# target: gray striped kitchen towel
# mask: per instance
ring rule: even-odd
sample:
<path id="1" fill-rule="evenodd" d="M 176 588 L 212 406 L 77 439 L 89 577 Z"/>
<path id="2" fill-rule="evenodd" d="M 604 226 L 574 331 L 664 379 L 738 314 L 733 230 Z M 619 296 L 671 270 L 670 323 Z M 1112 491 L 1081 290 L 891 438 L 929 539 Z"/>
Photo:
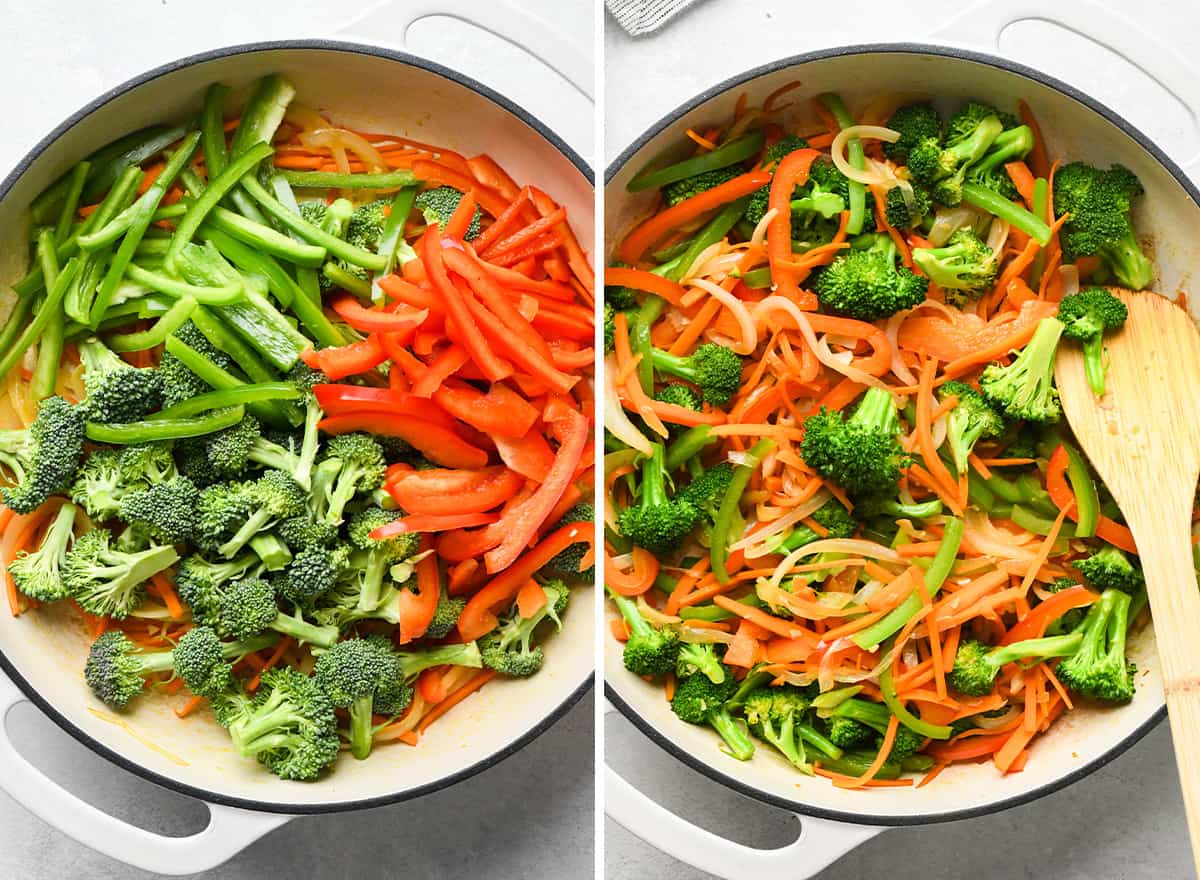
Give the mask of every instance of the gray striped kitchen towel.
<path id="1" fill-rule="evenodd" d="M 607 8 L 623 29 L 633 36 L 640 36 L 652 33 L 688 7 L 694 4 L 698 0 L 605 0 Z"/>

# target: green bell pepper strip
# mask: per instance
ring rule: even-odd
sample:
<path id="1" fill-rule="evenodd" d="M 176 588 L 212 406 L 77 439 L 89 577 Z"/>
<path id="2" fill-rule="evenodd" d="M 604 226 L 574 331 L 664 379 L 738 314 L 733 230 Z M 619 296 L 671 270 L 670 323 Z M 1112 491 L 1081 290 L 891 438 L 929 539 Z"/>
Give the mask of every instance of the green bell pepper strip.
<path id="1" fill-rule="evenodd" d="M 182 140 L 193 126 L 191 121 L 168 128 L 160 128 L 106 164 L 99 162 L 95 156 L 89 157 L 93 165 L 93 171 L 84 189 L 83 198 L 86 202 L 92 202 L 116 182 L 129 167 L 136 167 L 165 151 L 172 145 Z"/>
<path id="2" fill-rule="evenodd" d="M 670 270 L 661 274 L 670 280 L 678 281 L 704 250 L 724 238 L 744 213 L 749 201 L 749 196 L 735 200 L 726 205 L 705 224 Z"/>
<path id="3" fill-rule="evenodd" d="M 26 327 L 26 322 L 34 302 L 34 297 L 30 296 L 16 300 L 0 334 L 0 352 L 7 352 L 14 343 L 17 337 Z"/>
<path id="4" fill-rule="evenodd" d="M 1074 535 L 1081 538 L 1094 536 L 1099 521 L 1100 509 L 1100 502 L 1097 489 L 1087 464 L 1081 453 L 1070 444 L 1063 443 L 1068 457 L 1067 477 L 1075 497 L 1077 515 L 1074 528 Z"/>
<path id="5" fill-rule="evenodd" d="M 1030 533 L 1044 536 L 1049 534 L 1053 528 L 1055 520 L 1042 515 L 1038 512 L 1019 504 L 1013 504 L 1008 517 L 1016 524 Z M 1064 522 L 1059 526 L 1058 537 L 1063 538 L 1078 537 L 1077 529 L 1069 522 Z"/>
<path id="6" fill-rule="evenodd" d="M 102 175 L 109 175 L 99 191 L 106 189 L 133 163 L 121 160 L 122 155 L 167 130 L 161 125 L 133 132 L 103 147 L 86 157 L 91 166 L 88 176 L 92 181 L 98 181 Z M 72 169 L 61 176 L 31 202 L 30 208 L 34 224 L 46 225 L 52 222 L 54 211 L 66 196 L 71 184 Z"/>
<path id="7" fill-rule="evenodd" d="M 931 598 L 936 595 L 949 575 L 954 564 L 963 535 L 964 523 L 960 518 L 950 518 L 945 523 L 942 541 L 923 577 L 925 590 Z M 882 642 L 902 629 L 923 606 L 922 597 L 915 588 L 905 600 L 880 620 L 853 636 L 854 643 L 863 650 L 873 650 Z"/>
<path id="8" fill-rule="evenodd" d="M 1052 233 L 1050 227 L 1044 220 L 992 190 L 975 183 L 964 183 L 962 187 L 962 197 L 964 201 L 992 215 L 1008 222 L 1028 235 L 1044 247 L 1049 243 Z"/>
<path id="9" fill-rule="evenodd" d="M 911 713 L 898 696 L 894 680 L 891 663 L 879 675 L 879 686 L 884 701 L 891 712 L 903 725 L 921 736 L 941 740 L 949 739 L 954 733 L 950 726 L 937 725 L 923 721 Z"/>
<path id="10" fill-rule="evenodd" d="M 322 269 L 322 274 L 337 287 L 341 288 L 351 293 L 358 298 L 365 300 L 371 298 L 372 288 L 370 281 L 356 276 L 349 272 L 337 263 L 331 261 L 325 263 Z"/>
<path id="11" fill-rule="evenodd" d="M 846 229 L 847 233 L 852 236 L 861 233 L 866 219 L 866 189 L 863 183 L 852 180 L 848 180 L 848 202 L 849 216 Z M 834 93 L 826 93 L 819 96 L 820 100 L 833 116 L 840 129 L 852 127 L 855 123 L 842 99 Z M 847 141 L 847 160 L 850 166 L 857 170 L 866 170 L 865 155 L 862 143 L 859 138 L 852 138 Z"/>
<path id="12" fill-rule="evenodd" d="M 207 414 L 180 419 L 158 419 L 116 424 L 87 422 L 85 427 L 86 435 L 91 441 L 119 445 L 130 445 L 208 435 L 237 424 L 244 418 L 244 409 L 241 405 L 222 410 L 215 410 Z"/>
<path id="13" fill-rule="evenodd" d="M 744 463 L 737 466 L 726 490 L 715 518 L 711 534 L 710 558 L 712 571 L 720 583 L 727 583 L 730 576 L 726 567 L 733 524 L 738 517 L 740 500 L 754 472 L 758 467 L 763 457 L 776 447 L 773 440 L 761 438 L 746 454 Z"/>
<path id="14" fill-rule="evenodd" d="M 747 288 L 754 289 L 765 289 L 770 287 L 773 282 L 771 272 L 769 267 L 761 267 L 746 272 L 742 277 L 742 282 Z"/>
<path id="15" fill-rule="evenodd" d="M 295 400 L 301 396 L 301 392 L 293 384 L 282 382 L 269 382 L 244 385 L 206 392 L 180 402 L 147 417 L 146 421 L 153 422 L 163 420 L 183 419 L 196 416 L 204 412 L 258 402 L 278 400 Z"/>
<path id="16" fill-rule="evenodd" d="M 318 268 L 299 265 L 295 265 L 295 284 L 309 299 L 318 304 L 322 302 Z M 277 200 L 295 214 L 300 215 L 299 204 L 291 187 L 285 179 L 278 173 L 273 173 L 270 178 L 271 187 Z M 306 245 L 305 241 L 293 231 L 289 230 L 288 235 L 296 243 Z"/>
<path id="17" fill-rule="evenodd" d="M 231 283 L 219 286 L 203 286 L 191 284 L 145 268 L 131 262 L 126 270 L 126 277 L 155 291 L 177 298 L 190 297 L 199 303 L 210 305 L 227 305 L 239 302 L 244 294 L 244 285 L 237 283 Z"/>
<path id="18" fill-rule="evenodd" d="M 643 169 L 627 183 L 627 191 L 638 192 L 656 188 L 699 174 L 732 166 L 756 156 L 762 149 L 765 141 L 765 133 L 761 128 L 747 133 L 736 139 L 703 154 L 654 170 Z"/>
<path id="19" fill-rule="evenodd" d="M 65 330 L 65 316 L 60 306 L 53 309 L 46 324 L 38 349 L 32 382 L 32 391 L 35 399 L 41 400 L 54 394 L 62 354 Z M 53 286 L 59 274 L 59 268 L 55 255 L 55 234 L 48 229 L 44 229 L 39 236 L 37 246 L 37 255 L 48 283 Z"/>
<path id="20" fill-rule="evenodd" d="M 350 244 L 339 238 L 309 223 L 289 209 L 268 193 L 264 187 L 254 178 L 248 177 L 242 181 L 242 188 L 269 214 L 284 226 L 294 231 L 308 242 L 325 247 L 330 254 L 353 264 L 372 271 L 382 271 L 386 266 L 387 262 L 385 258 Z"/>
<path id="21" fill-rule="evenodd" d="M 643 302 L 636 317 L 629 324 L 629 341 L 633 356 L 641 356 L 636 369 L 643 390 L 647 395 L 654 396 L 654 370 L 652 358 L 651 326 L 662 308 L 663 300 L 657 296 Z M 655 317 L 647 319 L 646 314 L 651 314 Z"/>
<path id="22" fill-rule="evenodd" d="M 250 384 L 220 367 L 175 336 L 169 336 L 166 341 L 166 350 L 181 361 L 187 368 L 216 390 L 222 390 L 241 387 Z M 286 427 L 292 424 L 284 411 L 277 407 L 258 402 L 254 402 L 247 405 L 253 415 L 261 421 L 276 427 Z M 271 381 L 275 378 L 271 376 L 266 381 Z"/>
<path id="23" fill-rule="evenodd" d="M 229 159 L 233 160 L 257 143 L 272 143 L 276 132 L 286 113 L 287 108 L 295 94 L 295 87 L 278 73 L 261 78 L 241 115 L 241 120 L 231 139 Z M 229 193 L 229 199 L 242 215 L 259 223 L 266 223 L 265 219 L 254 202 L 241 187 Z"/>
<path id="24" fill-rule="evenodd" d="M 62 302 L 67 290 L 72 284 L 81 268 L 81 260 L 77 257 L 69 262 L 56 279 L 36 313 L 0 361 L 0 378 L 4 377 L 18 364 L 25 353 L 40 337 L 46 326 L 52 319 L 54 315 L 61 313 Z"/>
<path id="25" fill-rule="evenodd" d="M 212 241 L 224 257 L 231 261 L 242 272 L 259 275 L 267 279 L 268 289 L 283 308 L 290 308 L 301 324 L 321 347 L 339 347 L 348 341 L 325 315 L 319 300 L 310 299 L 297 283 L 271 256 L 258 252 L 244 243 L 206 224 L 199 232 L 203 237 Z"/>
<path id="26" fill-rule="evenodd" d="M 204 192 L 192 202 L 186 214 L 177 226 L 165 259 L 167 269 L 173 272 L 177 270 L 177 262 L 184 246 L 190 242 L 207 215 L 215 209 L 223 197 L 235 187 L 245 175 L 253 171 L 262 160 L 275 152 L 269 143 L 260 143 L 252 146 L 234 159 L 215 178 L 211 173 Z M 286 243 L 291 243 L 288 238 L 265 226 L 261 229 L 271 232 Z M 244 218 L 238 217 L 244 223 L 256 225 Z M 230 216 L 239 216 L 229 212 Z"/>
<path id="27" fill-rule="evenodd" d="M 412 209 L 418 190 L 417 186 L 406 186 L 396 193 L 391 204 L 389 214 L 381 234 L 377 247 L 377 253 L 386 258 L 387 264 L 372 282 L 371 299 L 381 303 L 386 298 L 377 282 L 377 278 L 392 272 L 396 266 L 403 237 L 405 222 Z"/>
<path id="28" fill-rule="evenodd" d="M 327 258 L 326 248 L 299 241 L 268 226 L 248 219 L 218 205 L 206 220 L 214 227 L 262 252 L 267 253 L 298 266 L 311 268 L 320 267 Z"/>
<path id="29" fill-rule="evenodd" d="M 672 472 L 701 452 L 704 448 L 716 442 L 718 438 L 711 436 L 711 425 L 700 425 L 690 428 L 684 432 L 675 440 L 670 443 L 666 450 L 665 461 L 665 467 L 668 472 Z"/>
<path id="30" fill-rule="evenodd" d="M 214 306 L 215 312 L 276 369 L 284 372 L 294 366 L 301 352 L 314 346 L 312 341 L 298 331 L 275 307 L 266 296 L 254 291 L 248 285 L 241 302 L 232 305 Z"/>
<path id="31" fill-rule="evenodd" d="M 1049 187 L 1047 178 L 1037 178 L 1034 183 L 1033 194 L 1031 209 L 1035 217 L 1043 218 L 1047 216 L 1049 197 Z M 1045 249 L 1039 249 L 1031 264 L 1030 285 L 1034 291 L 1038 289 L 1045 265 Z"/>
<path id="32" fill-rule="evenodd" d="M 224 105 L 230 88 L 220 83 L 212 83 L 205 92 L 201 117 L 202 147 L 204 152 L 206 169 L 210 178 L 217 178 L 225 168 L 228 162 L 228 156 L 224 128 Z"/>
<path id="33" fill-rule="evenodd" d="M 325 188 L 389 190 L 411 186 L 417 182 L 412 172 L 407 170 L 399 170 L 381 173 L 352 173 L 284 170 L 280 169 L 278 173 L 293 187 L 304 188 Z"/>
<path id="34" fill-rule="evenodd" d="M 54 242 L 56 246 L 61 245 L 69 235 L 85 182 L 91 168 L 91 163 L 85 160 L 76 165 L 69 175 L 69 183 L 59 217 L 54 229 Z"/>
<path id="35" fill-rule="evenodd" d="M 195 311 L 192 317 L 193 322 L 202 335 L 218 350 L 227 353 L 252 382 L 273 382 L 276 378 L 275 374 L 264 364 L 255 351 L 224 323 L 216 312 L 200 305 Z"/>
<path id="36" fill-rule="evenodd" d="M 183 296 L 175 301 L 171 308 L 157 319 L 154 325 L 146 330 L 110 336 L 107 340 L 108 347 L 113 351 L 117 352 L 146 350 L 164 343 L 167 338 L 187 322 L 196 306 L 196 300 L 189 296 Z"/>
<path id="37" fill-rule="evenodd" d="M 140 209 L 138 217 L 125 235 L 110 263 L 106 274 L 97 291 L 91 310 L 89 323 L 93 326 L 97 325 L 103 317 L 121 280 L 137 246 L 149 225 L 156 209 L 182 168 L 186 165 L 199 144 L 200 132 L 196 131 L 186 137 L 180 146 L 167 162 L 163 170 L 139 201 Z"/>
<path id="38" fill-rule="evenodd" d="M 680 610 L 679 615 L 682 619 L 690 619 L 710 621 L 720 621 L 735 617 L 733 613 L 714 605 L 687 606 Z M 755 608 L 765 608 L 766 604 L 755 593 L 750 593 L 745 596 L 735 600 L 740 604 Z"/>

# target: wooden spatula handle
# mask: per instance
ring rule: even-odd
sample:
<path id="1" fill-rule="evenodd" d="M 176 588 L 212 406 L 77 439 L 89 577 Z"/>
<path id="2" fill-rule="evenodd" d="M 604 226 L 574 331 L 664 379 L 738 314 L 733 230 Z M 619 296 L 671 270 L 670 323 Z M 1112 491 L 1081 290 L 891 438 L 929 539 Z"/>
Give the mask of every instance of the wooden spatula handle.
<path id="1" fill-rule="evenodd" d="M 1145 496 L 1161 506 L 1140 510 L 1131 521 L 1153 609 L 1153 620 L 1175 753 L 1178 766 L 1197 875 L 1200 876 L 1200 650 L 1200 593 L 1197 589 L 1191 546 L 1189 504 L 1163 504 L 1163 497 L 1147 491 Z"/>

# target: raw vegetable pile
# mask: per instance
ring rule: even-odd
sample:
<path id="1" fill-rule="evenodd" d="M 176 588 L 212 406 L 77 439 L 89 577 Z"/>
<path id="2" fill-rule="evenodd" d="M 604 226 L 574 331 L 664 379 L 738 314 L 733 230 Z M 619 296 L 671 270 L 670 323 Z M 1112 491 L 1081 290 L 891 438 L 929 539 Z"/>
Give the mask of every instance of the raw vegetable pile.
<path id="1" fill-rule="evenodd" d="M 226 119 L 227 87 L 211 86 L 197 122 L 144 129 L 99 150 L 33 201 L 33 269 L 13 285 L 12 311 L 0 335 L 2 403 L 0 548 L 13 615 L 56 601 L 75 606 L 95 641 L 81 674 L 99 699 L 121 710 L 150 687 L 178 696 L 180 718 L 207 702 L 239 753 L 285 779 L 314 780 L 347 748 L 361 760 L 381 741 L 414 744 L 432 722 L 496 676 L 531 676 L 544 665 L 543 640 L 560 625 L 572 591 L 592 577 L 592 273 L 561 208 L 536 187 L 520 187 L 486 154 L 471 158 L 399 136 L 352 131 L 299 104 L 288 81 L 272 75 L 258 83 L 239 117 Z"/>
<path id="2" fill-rule="evenodd" d="M 610 620 L 630 671 L 662 684 L 680 720 L 714 728 L 727 754 L 744 761 L 766 745 L 801 772 L 846 788 L 922 785 L 955 762 L 991 761 L 1002 774 L 1022 770 L 1036 738 L 1079 703 L 1123 704 L 1133 697 L 1135 669 L 1126 659 L 1126 634 L 1147 604 L 1131 532 L 1064 426 L 1052 371 L 1060 346 L 1083 345 L 1093 391 L 1104 394 L 1104 336 L 1125 322 L 1125 306 L 1102 285 L 1146 289 L 1155 276 L 1130 218 L 1142 186 L 1127 168 L 1052 163 L 1030 108 L 997 108 L 982 104 L 877 101 L 856 116 L 833 94 L 820 95 L 792 131 L 780 124 L 792 83 L 755 108 L 742 97 L 732 120 L 697 132 L 632 177 L 629 191 L 660 191 L 656 209 L 618 243 L 605 279 L 605 582 L 619 615 Z"/>

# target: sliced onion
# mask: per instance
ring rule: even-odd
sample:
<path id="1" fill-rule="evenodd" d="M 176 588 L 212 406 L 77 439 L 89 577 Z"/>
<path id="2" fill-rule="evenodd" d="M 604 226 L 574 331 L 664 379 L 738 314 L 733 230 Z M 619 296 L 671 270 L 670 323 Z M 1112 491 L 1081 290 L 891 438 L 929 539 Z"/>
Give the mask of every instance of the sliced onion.
<path id="1" fill-rule="evenodd" d="M 370 171 L 384 171 L 387 167 L 380 152 L 360 135 L 346 129 L 334 128 L 327 128 L 300 133 L 299 140 L 306 146 L 325 146 L 335 149 L 339 148 L 353 152 Z"/>
<path id="2" fill-rule="evenodd" d="M 809 544 L 790 553 L 778 564 L 770 579 L 771 586 L 778 587 L 800 558 L 824 552 L 839 553 L 897 563 L 901 562 L 901 557 L 893 550 L 877 543 L 860 539 L 824 539 Z"/>
<path id="3" fill-rule="evenodd" d="M 880 674 L 884 668 L 891 665 L 894 651 L 889 650 L 871 669 L 856 673 L 840 673 L 833 676 L 834 682 L 844 684 L 853 684 L 868 680 L 877 681 Z M 780 677 L 788 683 L 802 687 L 807 687 L 817 680 L 817 676 L 811 673 L 801 673 L 785 672 Z"/>
<path id="4" fill-rule="evenodd" d="M 297 102 L 292 102 L 288 107 L 284 116 L 285 121 L 298 129 L 300 133 L 330 128 L 330 124 L 328 120 L 316 111 Z"/>
<path id="5" fill-rule="evenodd" d="M 690 266 L 686 267 L 681 277 L 682 284 L 695 275 L 702 274 L 701 270 L 710 259 L 721 254 L 727 246 L 724 240 L 714 243 L 700 252 Z"/>
<path id="6" fill-rule="evenodd" d="M 770 223 L 778 213 L 778 209 L 770 208 L 764 215 L 755 228 L 750 240 L 751 245 L 755 247 L 763 247 Z"/>
<path id="7" fill-rule="evenodd" d="M 1035 557 L 1036 551 L 1027 538 L 1010 533 L 995 526 L 982 511 L 968 509 L 964 514 L 965 524 L 964 537 L 978 552 L 1000 559 L 1019 560 L 1026 563 Z"/>
<path id="8" fill-rule="evenodd" d="M 617 364 L 615 356 L 609 355 L 605 360 L 605 426 L 615 437 L 630 447 L 648 457 L 653 454 L 653 445 L 636 427 L 629 419 L 620 401 L 616 385 Z"/>
<path id="9" fill-rule="evenodd" d="M 1063 296 L 1073 295 L 1079 291 L 1080 286 L 1079 273 L 1076 265 L 1071 264 L 1069 265 L 1061 265 L 1058 270 L 1063 286 Z"/>
<path id="10" fill-rule="evenodd" d="M 996 218 L 992 221 L 986 242 L 987 247 L 993 252 L 993 259 L 998 259 L 1001 251 L 1005 245 L 1009 236 L 1011 226 L 1007 221 Z"/>
<path id="11" fill-rule="evenodd" d="M 937 210 L 927 239 L 936 247 L 942 247 L 954 232 L 961 228 L 974 225 L 979 215 L 974 209 L 967 205 L 961 204 L 955 207 L 949 208 L 944 207 Z"/>
<path id="12" fill-rule="evenodd" d="M 1010 705 L 1007 711 L 1002 715 L 993 717 L 989 717 L 982 713 L 970 716 L 970 720 L 979 728 L 988 730 L 1003 727 L 1010 722 L 1019 714 L 1023 711 L 1015 706 Z"/>
<path id="13" fill-rule="evenodd" d="M 760 579 L 756 586 L 756 594 L 771 607 L 785 609 L 796 616 L 811 620 L 832 618 L 844 616 L 841 612 L 844 607 L 852 602 L 853 598 L 851 594 L 845 594 L 845 600 L 841 606 L 826 605 L 825 603 L 815 603 L 821 610 L 814 609 L 811 605 L 795 606 L 791 603 L 797 598 L 789 591 L 764 579 Z"/>
<path id="14" fill-rule="evenodd" d="M 746 548 L 745 558 L 757 558 L 771 553 L 768 547 L 771 538 L 785 531 L 792 526 L 810 515 L 824 505 L 831 496 L 827 489 L 821 489 L 809 500 L 797 506 L 767 527 L 756 532 L 752 535 L 733 544 L 729 548 L 731 552 Z"/>
<path id="15" fill-rule="evenodd" d="M 647 620 L 659 627 L 676 624 L 680 623 L 682 619 L 678 616 L 665 614 L 647 603 L 643 595 L 639 595 L 636 600 L 636 604 L 641 615 Z"/>
<path id="16" fill-rule="evenodd" d="M 907 180 L 897 177 L 896 180 L 896 186 L 900 189 L 903 200 L 910 216 L 915 216 L 917 212 L 917 208 L 914 191 L 911 183 Z"/>
<path id="17" fill-rule="evenodd" d="M 775 310 L 784 311 L 792 318 L 797 328 L 820 362 L 855 382 L 879 388 L 888 387 L 877 378 L 845 362 L 834 355 L 823 341 L 818 340 L 806 315 L 789 299 L 780 295 L 773 295 L 767 297 L 757 304 L 753 313 L 756 321 L 761 314 Z"/>
<path id="18" fill-rule="evenodd" d="M 834 677 L 834 670 L 839 660 L 838 654 L 854 644 L 850 637 L 843 637 L 836 640 L 826 648 L 819 665 L 817 681 L 821 692 L 832 690 L 835 682 Z"/>
<path id="19" fill-rule="evenodd" d="M 898 342 L 898 334 L 900 326 L 904 320 L 914 310 L 903 310 L 896 313 L 889 318 L 885 328 L 885 333 L 891 346 L 892 354 L 890 367 L 893 374 L 902 382 L 907 385 L 918 385 L 918 379 L 912 373 L 902 359 Z"/>
<path id="20" fill-rule="evenodd" d="M 755 321 L 745 304 L 739 299 L 713 282 L 700 278 L 693 278 L 690 284 L 700 287 L 709 293 L 732 313 L 741 331 L 741 341 L 734 346 L 734 351 L 741 355 L 748 355 L 754 352 L 758 344 L 758 334 Z"/>
<path id="21" fill-rule="evenodd" d="M 687 643 L 698 644 L 732 644 L 735 635 L 723 631 L 704 627 L 690 626 L 688 621 L 684 620 L 680 628 L 680 640 Z"/>
<path id="22" fill-rule="evenodd" d="M 831 157 L 838 170 L 849 179 L 867 185 L 884 183 L 886 179 L 876 166 L 869 170 L 860 170 L 851 166 L 845 155 L 847 142 L 851 139 L 876 139 L 891 143 L 898 141 L 900 132 L 880 126 L 856 125 L 841 130 L 831 144 Z"/>

